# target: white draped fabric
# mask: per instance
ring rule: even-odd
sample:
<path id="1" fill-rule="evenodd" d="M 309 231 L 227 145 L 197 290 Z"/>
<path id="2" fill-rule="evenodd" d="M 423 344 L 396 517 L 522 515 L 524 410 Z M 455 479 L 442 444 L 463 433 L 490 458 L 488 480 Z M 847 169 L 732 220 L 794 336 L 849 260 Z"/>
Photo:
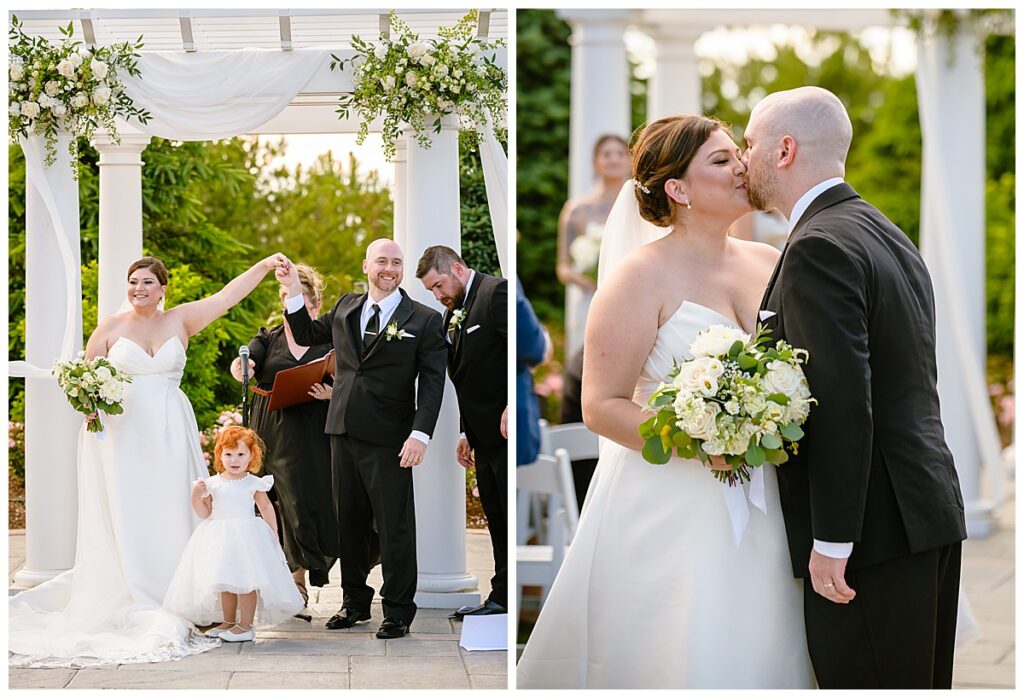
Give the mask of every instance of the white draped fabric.
<path id="1" fill-rule="evenodd" d="M 984 331 L 984 301 L 979 290 L 984 288 L 984 92 L 975 37 L 964 30 L 953 45 L 936 36 L 920 41 L 918 70 L 916 78 L 923 146 L 922 171 L 921 249 L 935 281 L 939 359 L 939 385 L 947 436 L 959 467 L 967 501 L 979 484 L 976 472 L 963 472 L 966 465 L 980 461 L 988 480 L 988 495 L 993 506 L 1002 500 L 1005 489 L 1000 442 L 985 380 Z M 961 439 L 954 438 L 956 429 L 972 431 L 978 453 L 956 452 Z M 950 362 L 943 362 L 944 354 L 951 346 Z M 955 51 L 958 60 L 950 62 L 950 51 Z"/>
<path id="2" fill-rule="evenodd" d="M 491 222 L 502 275 L 507 278 L 510 274 L 507 256 L 508 226 L 508 158 L 494 134 L 493 122 L 489 118 L 482 131 L 479 147 Z"/>
<path id="3" fill-rule="evenodd" d="M 40 215 L 26 216 L 26 238 L 54 237 L 59 256 L 50 272 L 60 277 L 68 294 L 80 295 L 79 251 L 72 248 L 72 243 L 77 248 L 79 241 L 79 206 L 77 182 L 73 178 L 67 148 L 70 137 L 62 133 L 57 145 L 58 160 L 51 166 L 45 166 L 45 138 L 34 134 L 20 139 L 26 162 L 26 183 L 29 196 L 37 196 L 44 206 Z M 49 360 L 70 360 L 81 344 L 77 336 L 81 330 L 81 307 L 79 303 L 64 301 L 63 334 L 58 355 L 45 357 Z M 51 378 L 52 364 L 34 365 L 27 361 L 9 361 L 9 374 L 13 377 Z"/>
<path id="4" fill-rule="evenodd" d="M 288 52 L 262 49 L 187 53 L 179 52 L 142 53 L 138 65 L 142 76 L 125 78 L 125 90 L 138 106 L 149 111 L 152 117 L 146 126 L 133 121 L 133 126 L 153 136 L 181 140 L 212 140 L 231 137 L 251 131 L 279 113 L 292 101 L 315 73 L 329 61 L 331 52 L 320 49 L 300 49 Z"/>

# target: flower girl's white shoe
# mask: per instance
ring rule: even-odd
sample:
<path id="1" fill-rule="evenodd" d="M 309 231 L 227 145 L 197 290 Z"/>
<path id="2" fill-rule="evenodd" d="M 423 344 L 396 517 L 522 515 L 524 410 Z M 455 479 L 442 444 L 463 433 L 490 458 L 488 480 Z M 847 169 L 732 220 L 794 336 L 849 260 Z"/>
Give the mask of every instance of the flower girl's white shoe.
<path id="1" fill-rule="evenodd" d="M 218 638 L 224 632 L 228 630 L 234 626 L 230 626 L 226 628 L 219 626 L 222 624 L 218 624 L 203 632 L 204 636 Z"/>
<path id="2" fill-rule="evenodd" d="M 243 631 L 240 626 L 236 625 L 231 628 L 226 630 L 222 630 L 219 636 L 223 641 L 230 642 L 242 642 L 254 640 L 255 634 L 253 628 Z"/>

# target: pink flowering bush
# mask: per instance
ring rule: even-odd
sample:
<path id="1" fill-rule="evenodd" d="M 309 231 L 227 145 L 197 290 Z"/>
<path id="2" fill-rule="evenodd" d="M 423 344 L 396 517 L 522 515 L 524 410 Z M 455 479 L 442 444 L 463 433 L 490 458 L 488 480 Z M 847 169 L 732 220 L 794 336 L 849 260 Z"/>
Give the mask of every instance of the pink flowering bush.
<path id="1" fill-rule="evenodd" d="M 222 410 L 215 424 L 200 432 L 199 437 L 200 445 L 208 471 L 212 476 L 216 472 L 213 467 L 214 463 L 214 450 L 217 438 L 224 429 L 230 426 L 242 426 L 242 414 L 234 409 Z"/>

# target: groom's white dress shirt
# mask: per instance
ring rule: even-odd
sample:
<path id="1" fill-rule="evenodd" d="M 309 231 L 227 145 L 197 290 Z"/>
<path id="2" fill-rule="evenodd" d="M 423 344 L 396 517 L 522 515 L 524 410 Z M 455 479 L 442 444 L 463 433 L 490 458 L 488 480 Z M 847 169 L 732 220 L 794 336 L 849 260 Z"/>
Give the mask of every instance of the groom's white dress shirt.
<path id="1" fill-rule="evenodd" d="M 789 221 L 789 232 L 791 233 L 805 211 L 816 198 L 829 189 L 845 181 L 840 177 L 834 177 L 819 183 L 806 192 L 795 204 L 790 214 Z M 814 539 L 813 549 L 820 554 L 832 558 L 844 559 L 851 556 L 854 544 L 850 542 L 841 543 L 835 542 L 828 542 Z"/>
<path id="2" fill-rule="evenodd" d="M 401 295 L 397 289 L 379 301 L 375 301 L 368 295 L 363 305 L 360 320 L 360 336 L 364 335 L 370 318 L 373 312 L 372 308 L 375 302 L 379 307 L 380 313 L 378 326 L 382 332 L 401 301 Z M 286 299 L 286 309 L 289 314 L 296 312 L 304 305 L 304 297 L 300 294 Z M 429 443 L 430 437 L 423 432 L 414 429 L 409 435 L 425 444 Z"/>

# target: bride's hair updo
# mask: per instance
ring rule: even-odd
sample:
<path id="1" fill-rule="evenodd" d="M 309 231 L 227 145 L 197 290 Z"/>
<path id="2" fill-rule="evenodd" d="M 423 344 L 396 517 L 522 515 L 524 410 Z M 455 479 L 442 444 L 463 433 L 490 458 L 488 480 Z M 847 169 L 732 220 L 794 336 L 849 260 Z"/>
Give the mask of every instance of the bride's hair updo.
<path id="1" fill-rule="evenodd" d="M 134 262 L 129 268 L 127 278 L 130 278 L 138 269 L 145 269 L 153 273 L 157 278 L 161 286 L 166 286 L 168 283 L 168 272 L 163 262 L 158 258 L 150 256 L 146 256 Z"/>
<path id="2" fill-rule="evenodd" d="M 664 185 L 667 180 L 684 177 L 693 157 L 716 129 L 726 129 L 726 125 L 716 119 L 697 115 L 667 117 L 650 122 L 634 132 L 635 141 L 631 149 L 633 164 L 633 176 L 640 215 L 646 220 L 660 227 L 669 227 L 674 223 L 676 203 L 665 192 Z"/>

